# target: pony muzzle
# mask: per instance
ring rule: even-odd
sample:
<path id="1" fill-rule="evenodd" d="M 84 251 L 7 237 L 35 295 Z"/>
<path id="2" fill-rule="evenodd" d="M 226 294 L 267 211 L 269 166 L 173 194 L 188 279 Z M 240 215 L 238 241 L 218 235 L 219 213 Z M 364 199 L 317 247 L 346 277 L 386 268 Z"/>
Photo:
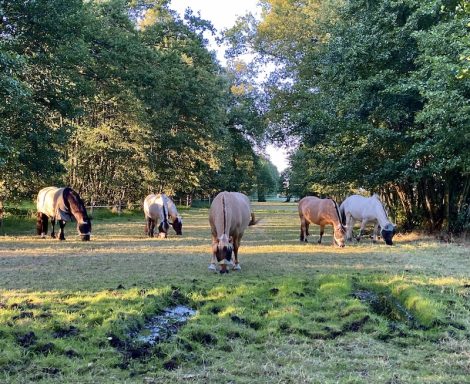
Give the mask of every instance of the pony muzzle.
<path id="1" fill-rule="evenodd" d="M 82 234 L 80 234 L 82 242 L 83 241 L 90 241 L 91 237 L 91 233 L 89 231 L 88 233 Z"/>

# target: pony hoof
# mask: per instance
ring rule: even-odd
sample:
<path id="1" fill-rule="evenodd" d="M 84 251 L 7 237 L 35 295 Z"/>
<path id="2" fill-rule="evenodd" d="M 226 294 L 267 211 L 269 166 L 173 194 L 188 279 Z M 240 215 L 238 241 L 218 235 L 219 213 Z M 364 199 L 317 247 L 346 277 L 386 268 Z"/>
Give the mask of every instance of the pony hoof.
<path id="1" fill-rule="evenodd" d="M 208 268 L 209 271 L 213 271 L 216 272 L 217 270 L 216 271 L 216 266 L 214 264 L 210 264 Z"/>
<path id="2" fill-rule="evenodd" d="M 241 266 L 239 264 L 235 264 L 237 265 L 233 266 L 232 270 L 239 270 L 237 271 L 241 270 Z"/>

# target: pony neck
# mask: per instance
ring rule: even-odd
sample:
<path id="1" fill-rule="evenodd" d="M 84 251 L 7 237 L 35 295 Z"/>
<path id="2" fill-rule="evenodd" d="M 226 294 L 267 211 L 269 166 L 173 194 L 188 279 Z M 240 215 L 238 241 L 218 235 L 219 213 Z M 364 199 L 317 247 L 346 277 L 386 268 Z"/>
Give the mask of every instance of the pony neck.
<path id="1" fill-rule="evenodd" d="M 85 207 L 78 196 L 73 192 L 75 191 L 70 190 L 67 196 L 68 203 L 71 215 L 74 217 L 77 222 L 84 222 L 88 220 L 88 216 Z"/>
<path id="2" fill-rule="evenodd" d="M 376 218 L 381 228 L 385 228 L 388 224 L 392 224 L 388 218 L 382 203 L 381 202 L 375 194 L 371 197 L 376 201 L 375 207 L 376 211 Z"/>

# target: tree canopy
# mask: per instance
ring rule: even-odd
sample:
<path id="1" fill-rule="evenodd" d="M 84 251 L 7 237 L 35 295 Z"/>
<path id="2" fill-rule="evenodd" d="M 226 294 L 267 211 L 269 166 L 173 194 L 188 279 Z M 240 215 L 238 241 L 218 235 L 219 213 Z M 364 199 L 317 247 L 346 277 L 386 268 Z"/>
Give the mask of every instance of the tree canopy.
<path id="1" fill-rule="evenodd" d="M 0 107 L 0 186 L 2 197 L 31 196 L 41 187 L 50 184 L 68 184 L 79 190 L 85 199 L 106 202 L 121 200 L 137 201 L 150 191 L 164 191 L 170 194 L 211 194 L 223 189 L 242 190 L 248 193 L 256 191 L 262 153 L 257 149 L 264 139 L 265 124 L 253 90 L 236 88 L 242 76 L 232 69 L 222 67 L 208 48 L 204 33 L 214 31 L 213 25 L 188 11 L 183 19 L 170 9 L 167 0 L 147 1 L 109 0 L 105 1 L 61 0 L 40 0 L 29 2 L 11 0 L 0 2 L 0 93 L 5 102 Z"/>
<path id="2" fill-rule="evenodd" d="M 456 0 L 397 0 L 391 1 L 345 0 L 264 0 L 262 20 L 244 16 L 227 34 L 227 40 L 233 45 L 232 54 L 252 50 L 262 62 L 273 61 L 278 67 L 264 84 L 270 102 L 269 121 L 271 137 L 280 141 L 296 141 L 301 143 L 291 157 L 288 185 L 290 191 L 300 196 L 307 194 L 332 195 L 341 198 L 354 191 L 363 190 L 379 193 L 406 229 L 425 224 L 430 230 L 446 228 L 457 232 L 469 227 L 470 152 L 469 109 L 470 82 L 468 74 L 469 32 L 469 2 Z"/>

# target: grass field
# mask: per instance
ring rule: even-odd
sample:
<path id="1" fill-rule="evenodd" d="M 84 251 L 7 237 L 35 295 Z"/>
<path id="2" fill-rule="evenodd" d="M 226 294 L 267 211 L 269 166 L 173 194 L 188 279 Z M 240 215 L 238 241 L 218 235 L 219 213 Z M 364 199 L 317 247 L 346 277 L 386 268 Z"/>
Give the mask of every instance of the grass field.
<path id="1" fill-rule="evenodd" d="M 173 231 L 168 239 L 148 239 L 143 235 L 144 221 L 141 214 L 95 215 L 91 242 L 81 242 L 73 225 L 66 225 L 66 241 L 36 238 L 34 220 L 6 218 L 0 240 L 0 383 L 314 383 L 469 383 L 470 378 L 470 248 L 464 244 L 444 244 L 413 234 L 397 237 L 393 248 L 366 240 L 340 249 L 331 245 L 331 228 L 321 245 L 316 244 L 319 229 L 312 226 L 310 244 L 299 243 L 299 221 L 294 203 L 260 203 L 252 205 L 261 223 L 246 230 L 240 250 L 241 271 L 222 276 L 206 270 L 210 259 L 210 234 L 206 208 L 183 210 L 183 237 L 176 237 Z M 180 303 L 198 311 L 173 336 L 154 345 L 137 340 L 134 336 L 152 317 Z"/>

